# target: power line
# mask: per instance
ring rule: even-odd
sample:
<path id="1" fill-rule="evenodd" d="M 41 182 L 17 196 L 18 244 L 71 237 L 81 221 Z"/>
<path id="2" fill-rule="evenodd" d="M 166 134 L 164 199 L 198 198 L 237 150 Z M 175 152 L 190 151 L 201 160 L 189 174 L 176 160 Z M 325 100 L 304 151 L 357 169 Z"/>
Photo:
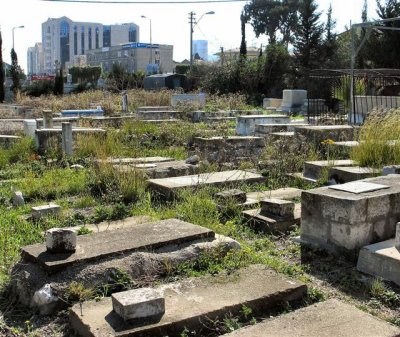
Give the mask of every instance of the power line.
<path id="1" fill-rule="evenodd" d="M 42 1 L 53 2 L 76 3 L 110 4 L 192 4 L 213 3 L 217 3 L 240 2 L 245 2 L 249 0 L 187 0 L 189 1 L 180 0 L 170 1 L 172 0 L 164 1 L 158 1 L 160 0 L 152 1 L 125 1 L 103 0 L 105 1 L 99 0 L 39 0 Z"/>

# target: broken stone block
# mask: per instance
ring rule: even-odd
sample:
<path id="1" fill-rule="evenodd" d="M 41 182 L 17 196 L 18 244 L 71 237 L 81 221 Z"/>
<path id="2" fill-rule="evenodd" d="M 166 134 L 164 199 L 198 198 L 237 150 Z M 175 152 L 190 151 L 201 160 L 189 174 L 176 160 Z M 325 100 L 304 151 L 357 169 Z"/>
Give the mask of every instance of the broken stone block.
<path id="1" fill-rule="evenodd" d="M 12 203 L 14 207 L 23 206 L 25 204 L 23 195 L 21 191 L 14 191 L 12 197 Z"/>
<path id="2" fill-rule="evenodd" d="M 32 207 L 31 211 L 31 215 L 33 220 L 38 220 L 43 217 L 46 216 L 57 216 L 59 215 L 61 211 L 61 207 L 59 205 L 55 204 L 47 204 L 49 205 L 44 205 L 33 207 Z"/>
<path id="3" fill-rule="evenodd" d="M 149 319 L 165 314 L 165 300 L 158 290 L 150 288 L 142 288 L 123 292 L 112 294 L 112 300 L 113 310 L 125 321 L 133 319 L 145 318 Z"/>
<path id="4" fill-rule="evenodd" d="M 294 218 L 294 210 L 295 206 L 294 202 L 285 200 L 277 199 L 265 199 L 260 201 L 262 214 L 268 214 L 280 217 L 289 218 Z"/>
<path id="5" fill-rule="evenodd" d="M 391 174 L 400 174 L 400 165 L 390 165 L 392 166 L 387 166 L 383 167 L 382 175 L 385 176 Z"/>
<path id="6" fill-rule="evenodd" d="M 400 251 L 400 223 L 399 221 L 396 225 L 395 243 L 395 248 Z"/>
<path id="7" fill-rule="evenodd" d="M 190 156 L 185 162 L 186 164 L 197 165 L 199 163 L 200 159 L 198 155 L 192 155 L 194 156 Z"/>
<path id="8" fill-rule="evenodd" d="M 42 288 L 36 291 L 32 299 L 31 306 L 34 307 L 38 308 L 41 315 L 49 315 L 53 313 L 57 306 L 59 302 L 59 298 L 53 294 L 53 291 L 50 285 L 51 284 L 45 284 Z"/>
<path id="9" fill-rule="evenodd" d="M 75 252 L 76 248 L 76 242 L 77 234 L 74 230 L 66 228 L 54 228 L 46 231 L 46 248 L 48 252 L 53 253 L 71 253 Z"/>
<path id="10" fill-rule="evenodd" d="M 232 189 L 230 190 L 226 190 L 215 194 L 215 198 L 220 202 L 225 202 L 234 201 L 238 203 L 242 203 L 246 202 L 247 198 L 246 193 L 238 189 Z"/>

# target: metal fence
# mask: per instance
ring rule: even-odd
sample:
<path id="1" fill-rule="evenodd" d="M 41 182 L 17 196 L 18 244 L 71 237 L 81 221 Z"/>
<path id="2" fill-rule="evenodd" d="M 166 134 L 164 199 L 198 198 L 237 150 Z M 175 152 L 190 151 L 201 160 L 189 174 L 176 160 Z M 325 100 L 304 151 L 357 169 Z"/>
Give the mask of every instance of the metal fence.
<path id="1" fill-rule="evenodd" d="M 317 123 L 324 123 L 329 122 L 337 124 L 347 122 L 351 124 L 362 124 L 366 117 L 375 109 L 391 109 L 400 107 L 400 69 L 377 69 L 355 70 L 354 75 L 354 93 L 352 101 L 350 92 L 351 82 L 351 74 L 350 70 L 326 70 L 322 69 L 312 71 L 309 78 L 308 93 L 308 117 L 310 122 Z"/>

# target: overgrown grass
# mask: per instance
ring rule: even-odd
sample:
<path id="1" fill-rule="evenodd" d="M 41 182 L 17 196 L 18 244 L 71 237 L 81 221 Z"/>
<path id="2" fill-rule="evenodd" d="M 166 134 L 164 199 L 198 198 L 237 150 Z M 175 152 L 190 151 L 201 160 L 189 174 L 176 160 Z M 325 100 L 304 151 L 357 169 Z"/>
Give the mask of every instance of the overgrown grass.
<path id="1" fill-rule="evenodd" d="M 354 160 L 361 166 L 380 168 L 385 165 L 396 164 L 400 164 L 400 110 L 390 110 L 388 111 L 376 111 L 370 114 L 363 126 L 361 128 L 359 134 L 359 139 L 360 145 L 352 149 L 350 156 Z"/>

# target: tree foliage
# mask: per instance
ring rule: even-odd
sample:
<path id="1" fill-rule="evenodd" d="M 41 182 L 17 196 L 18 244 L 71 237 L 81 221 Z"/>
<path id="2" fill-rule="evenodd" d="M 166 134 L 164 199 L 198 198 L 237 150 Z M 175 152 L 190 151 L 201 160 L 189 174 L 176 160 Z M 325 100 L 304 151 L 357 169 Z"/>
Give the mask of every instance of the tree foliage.
<path id="1" fill-rule="evenodd" d="M 111 71 L 108 75 L 107 80 L 107 84 L 110 89 L 116 91 L 126 90 L 132 88 L 143 88 L 143 83 L 145 76 L 145 72 L 130 73 L 120 64 L 114 63 Z"/>
<path id="2" fill-rule="evenodd" d="M 302 0 L 299 9 L 299 23 L 296 30 L 294 48 L 296 68 L 300 76 L 306 79 L 307 77 L 307 72 L 311 69 L 317 68 L 321 63 L 324 27 L 320 20 L 321 13 L 318 12 L 318 7 L 315 0 Z"/>
<path id="3" fill-rule="evenodd" d="M 19 91 L 21 90 L 21 82 L 20 84 L 21 74 L 23 73 L 19 65 L 18 64 L 18 58 L 16 53 L 14 49 L 12 47 L 11 52 L 11 62 L 10 75 L 12 79 L 12 84 L 11 89 L 14 93 L 15 94 Z"/>
<path id="4" fill-rule="evenodd" d="M 63 95 L 64 89 L 64 80 L 62 67 L 60 66 L 59 70 L 57 72 L 54 82 L 54 86 L 53 91 L 54 95 Z"/>
<path id="5" fill-rule="evenodd" d="M 286 46 L 293 41 L 293 35 L 296 29 L 299 4 L 300 0 L 251 0 L 251 2 L 244 7 L 244 15 L 247 21 L 250 22 L 257 37 L 263 34 L 267 35 L 269 43 L 273 44 L 279 41 L 285 44 Z M 280 34 L 280 38 L 278 37 L 278 33 Z"/>
<path id="6" fill-rule="evenodd" d="M 100 77 L 102 72 L 101 67 L 96 66 L 92 67 L 93 66 L 78 67 L 76 66 L 69 69 L 69 74 L 71 74 L 73 83 L 84 83 L 89 82 L 93 84 L 91 85 L 96 85 L 97 82 Z"/>
<path id="7" fill-rule="evenodd" d="M 1 30 L 0 33 L 0 103 L 2 103 L 4 102 L 5 94 L 5 90 L 4 83 L 5 79 L 4 74 L 5 76 L 4 70 L 4 66 L 2 52 L 2 39 Z"/>

